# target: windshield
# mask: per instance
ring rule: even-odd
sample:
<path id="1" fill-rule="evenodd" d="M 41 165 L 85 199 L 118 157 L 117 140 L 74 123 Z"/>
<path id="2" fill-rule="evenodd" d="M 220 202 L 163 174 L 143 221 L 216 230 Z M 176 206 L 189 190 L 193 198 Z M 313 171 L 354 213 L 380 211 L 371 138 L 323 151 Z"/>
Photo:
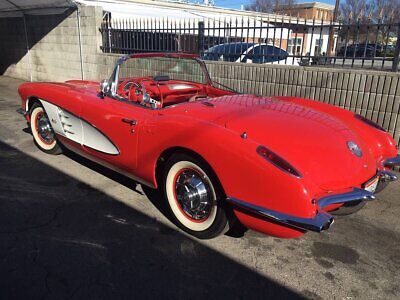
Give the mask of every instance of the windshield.
<path id="1" fill-rule="evenodd" d="M 121 80 L 125 78 L 148 77 L 167 77 L 171 80 L 179 80 L 205 84 L 207 83 L 207 78 L 201 64 L 197 60 L 190 58 L 159 57 L 158 57 L 142 57 L 138 58 L 132 58 L 128 59 L 121 64 L 118 77 Z"/>

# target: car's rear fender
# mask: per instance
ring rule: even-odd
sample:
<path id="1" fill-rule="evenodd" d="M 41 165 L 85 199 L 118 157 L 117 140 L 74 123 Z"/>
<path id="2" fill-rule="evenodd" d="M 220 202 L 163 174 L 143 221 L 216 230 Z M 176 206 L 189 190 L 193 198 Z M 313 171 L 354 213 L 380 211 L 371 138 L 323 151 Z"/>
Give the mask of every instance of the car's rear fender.
<path id="1" fill-rule="evenodd" d="M 254 203 L 300 216 L 309 217 L 315 214 L 314 206 L 311 202 L 312 195 L 322 191 L 306 178 L 298 178 L 286 173 L 261 157 L 256 151 L 259 144 L 248 138 L 243 138 L 237 133 L 216 124 L 182 116 L 161 116 L 151 124 L 147 124 L 140 139 L 139 151 L 140 163 L 140 169 L 147 174 L 151 173 L 152 177 L 147 181 L 153 181 L 155 186 L 157 185 L 155 172 L 158 160 L 164 151 L 171 148 L 178 147 L 189 149 L 202 157 L 211 167 L 219 179 L 227 196 L 243 199 L 251 199 Z M 157 147 L 154 147 L 154 140 L 157 140 Z M 147 157 L 153 157 L 149 161 Z"/>
<path id="2" fill-rule="evenodd" d="M 318 195 L 324 192 L 320 189 L 307 178 L 298 178 L 283 171 L 261 157 L 256 151 L 259 144 L 249 139 L 243 138 L 239 134 L 216 124 L 179 116 L 161 116 L 156 123 L 147 125 L 140 139 L 139 152 L 139 177 L 152 176 L 144 179 L 153 182 L 154 186 L 158 185 L 156 171 L 158 162 L 162 155 L 172 149 L 188 149 L 206 161 L 218 178 L 226 196 L 248 201 L 252 204 L 298 217 L 311 218 L 315 216 L 317 208 L 313 199 L 314 195 Z M 244 225 L 253 229 L 275 235 L 293 237 L 303 233 L 301 230 L 290 228 L 265 221 L 260 221 L 235 209 L 235 213 Z M 154 140 L 157 140 L 157 150 L 154 149 Z"/>

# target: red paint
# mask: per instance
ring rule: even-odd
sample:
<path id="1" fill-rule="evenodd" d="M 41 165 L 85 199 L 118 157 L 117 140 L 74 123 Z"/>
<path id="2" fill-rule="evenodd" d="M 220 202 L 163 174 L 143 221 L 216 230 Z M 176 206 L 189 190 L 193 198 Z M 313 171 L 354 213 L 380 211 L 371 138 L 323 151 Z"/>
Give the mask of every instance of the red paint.
<path id="1" fill-rule="evenodd" d="M 330 192 L 337 192 L 361 186 L 383 168 L 382 160 L 398 155 L 394 140 L 390 135 L 365 124 L 355 118 L 351 112 L 321 102 L 291 97 L 264 98 L 253 95 L 237 95 L 208 85 L 196 85 L 193 94 L 205 93 L 211 98 L 206 101 L 214 105 L 206 105 L 201 101 L 185 102 L 158 110 L 154 110 L 130 103 L 123 103 L 109 97 L 99 98 L 99 83 L 88 81 L 71 81 L 63 83 L 24 83 L 19 88 L 23 109 L 29 97 L 35 96 L 53 103 L 91 123 L 111 140 L 121 152 L 118 156 L 106 155 L 60 138 L 75 150 L 92 159 L 139 180 L 153 187 L 158 187 L 155 173 L 158 160 L 165 150 L 176 147 L 189 149 L 204 158 L 215 172 L 227 196 L 247 201 L 259 206 L 300 217 L 314 217 L 317 207 L 312 201 Z M 263 220 L 235 211 L 240 221 L 249 228 L 280 237 L 297 237 L 305 232 Z M 300 172 L 303 177 L 297 178 L 284 172 L 259 155 L 256 150 L 259 145 L 264 145 L 284 159 Z M 363 156 L 359 159 L 349 151 L 346 144 L 350 140 L 355 142 L 362 148 Z M 137 120 L 136 127 L 122 122 L 121 117 Z M 155 57 L 161 54 L 147 54 L 134 57 Z M 247 140 L 240 137 L 243 132 L 247 133 Z M 179 94 L 174 94 L 173 101 L 179 99 Z M 152 93 L 156 94 L 160 90 L 153 88 Z M 180 57 L 185 55 L 175 54 Z"/>

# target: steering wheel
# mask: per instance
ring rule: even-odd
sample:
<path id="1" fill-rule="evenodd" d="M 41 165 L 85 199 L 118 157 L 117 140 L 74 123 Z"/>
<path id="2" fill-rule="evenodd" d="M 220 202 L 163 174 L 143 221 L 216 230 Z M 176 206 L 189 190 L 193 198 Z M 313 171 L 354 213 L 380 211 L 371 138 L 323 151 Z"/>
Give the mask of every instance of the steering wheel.
<path id="1" fill-rule="evenodd" d="M 143 91 L 143 86 L 140 82 L 136 81 L 130 86 L 129 91 L 128 98 L 130 101 L 141 102 L 141 101 L 143 97 L 142 89 Z M 139 96 L 142 95 L 142 97 Z"/>

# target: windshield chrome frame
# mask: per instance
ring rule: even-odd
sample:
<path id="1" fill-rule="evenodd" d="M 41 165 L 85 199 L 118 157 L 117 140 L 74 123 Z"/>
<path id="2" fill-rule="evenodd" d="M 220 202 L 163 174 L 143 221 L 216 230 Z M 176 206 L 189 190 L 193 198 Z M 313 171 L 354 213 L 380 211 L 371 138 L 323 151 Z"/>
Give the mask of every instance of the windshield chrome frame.
<path id="1" fill-rule="evenodd" d="M 121 57 L 117 60 L 117 61 L 112 74 L 108 80 L 109 92 L 109 96 L 111 96 L 115 98 L 123 98 L 119 96 L 118 97 L 117 91 L 119 76 L 120 68 L 123 63 L 129 59 L 137 59 L 146 58 L 144 57 L 137 57 L 130 55 L 125 55 Z M 197 58 L 185 58 L 187 57 L 182 58 L 165 55 L 161 55 L 158 57 L 170 58 L 181 59 L 192 60 L 197 62 L 200 66 L 203 73 L 205 79 L 205 83 L 203 84 L 207 84 L 212 86 L 212 81 L 209 74 L 208 70 L 204 62 L 201 60 Z"/>

